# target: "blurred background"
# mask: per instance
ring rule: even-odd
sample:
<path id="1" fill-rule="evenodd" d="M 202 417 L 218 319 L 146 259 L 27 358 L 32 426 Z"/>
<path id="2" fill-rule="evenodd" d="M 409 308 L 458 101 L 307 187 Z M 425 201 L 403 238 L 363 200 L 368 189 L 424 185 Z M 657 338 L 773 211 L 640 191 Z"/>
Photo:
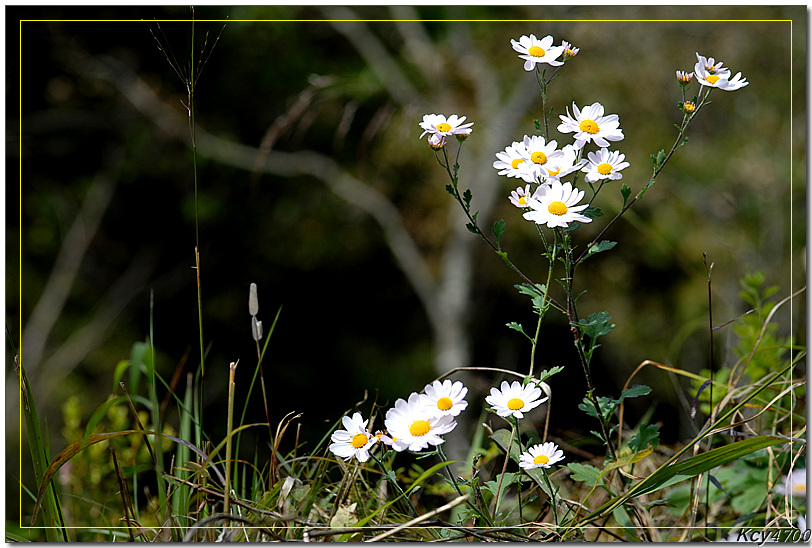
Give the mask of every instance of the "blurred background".
<path id="1" fill-rule="evenodd" d="M 40 413 L 48 424 L 52 456 L 66 446 L 63 408 L 72 396 L 82 403 L 77 414 L 85 420 L 114 390 L 114 368 L 152 335 L 161 376 L 197 371 L 200 358 L 195 263 L 195 187 L 185 79 L 193 73 L 204 346 L 207 432 L 218 441 L 224 429 L 228 363 L 239 359 L 237 399 L 244 398 L 257 360 L 247 307 L 249 283 L 257 283 L 265 332 L 282 308 L 263 363 L 273 424 L 290 411 L 302 412 L 302 439 L 313 445 L 358 401 L 388 406 L 456 366 L 496 367 L 526 373 L 530 347 L 506 322 L 519 322 L 531 333 L 536 323 L 528 298 L 513 287 L 522 281 L 466 227 L 458 207 L 444 189 L 449 180 L 420 136 L 424 113 L 461 114 L 476 124 L 460 155 L 460 188 L 470 188 L 482 228 L 505 218 L 504 248 L 527 275 L 541 283 L 547 271 L 535 229 L 506 198 L 518 181 L 496 175 L 494 153 L 534 132 L 533 120 L 543 118 L 537 85 L 509 44 L 528 33 L 568 41 L 581 49 L 550 87 L 551 129 L 568 106 L 599 102 L 619 117 L 626 138 L 615 145 L 631 164 L 621 180 L 637 192 L 651 176 L 650 155 L 673 144 L 682 96 L 673 73 L 693 70 L 697 51 L 743 73 L 751 85 L 733 93 L 716 91 L 652 190 L 605 235 L 619 245 L 587 261 L 577 272 L 580 316 L 606 309 L 617 326 L 596 353 L 593 369 L 599 395 L 616 396 L 636 366 L 646 359 L 692 371 L 708 367 L 708 264 L 712 262 L 713 324 L 721 324 L 747 311 L 738 280 L 747 272 L 762 271 L 781 299 L 804 285 L 806 167 L 805 8 L 787 7 L 198 7 L 193 31 L 188 7 L 6 7 L 8 45 L 20 40 L 20 57 L 10 46 L 7 58 L 6 306 L 9 337 L 21 351 Z M 565 320 L 551 311 L 544 323 L 536 370 L 565 366 L 551 381 L 556 404 L 551 416 L 552 435 L 575 445 L 594 428 L 577 409 L 586 389 Z M 668 444 L 693 433 L 685 405 L 694 395 L 687 383 L 648 367 L 633 380 L 655 388 L 628 419 L 651 408 Z M 10 501 L 18 498 L 19 388 L 13 369 L 14 350 L 7 344 L 7 439 Z M 592 239 L 621 206 L 619 184 L 611 183 L 597 200 L 606 215 L 573 234 L 581 246 Z M 805 296 L 778 311 L 782 333 L 805 345 Z M 730 328 L 716 333 L 716 367 L 736 362 Z M 502 379 L 491 374 L 466 377 L 477 413 L 484 392 Z M 255 391 L 247 422 L 264 422 L 260 393 Z M 25 461 L 22 482 L 34 488 Z M 571 141 L 551 130 L 561 146 Z"/>

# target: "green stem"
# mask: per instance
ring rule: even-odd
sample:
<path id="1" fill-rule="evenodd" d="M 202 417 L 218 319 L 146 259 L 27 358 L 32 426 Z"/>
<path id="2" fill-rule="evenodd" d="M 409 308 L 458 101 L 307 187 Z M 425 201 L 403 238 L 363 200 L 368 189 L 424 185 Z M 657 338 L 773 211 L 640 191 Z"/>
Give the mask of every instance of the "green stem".
<path id="1" fill-rule="evenodd" d="M 394 473 L 391 468 L 386 466 L 374 453 L 370 453 L 371 456 L 381 468 L 384 476 L 395 488 L 400 495 L 406 502 L 413 517 L 417 517 L 418 513 L 411 500 L 398 483 L 394 477 Z"/>

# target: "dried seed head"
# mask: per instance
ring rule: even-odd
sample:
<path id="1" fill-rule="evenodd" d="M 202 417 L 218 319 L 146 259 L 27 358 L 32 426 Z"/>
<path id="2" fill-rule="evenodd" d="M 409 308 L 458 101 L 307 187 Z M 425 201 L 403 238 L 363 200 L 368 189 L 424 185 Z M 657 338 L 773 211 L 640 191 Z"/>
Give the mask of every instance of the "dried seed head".
<path id="1" fill-rule="evenodd" d="M 257 287 L 255 283 L 250 283 L 249 300 L 249 312 L 251 316 L 256 316 L 259 308 L 257 291 Z"/>

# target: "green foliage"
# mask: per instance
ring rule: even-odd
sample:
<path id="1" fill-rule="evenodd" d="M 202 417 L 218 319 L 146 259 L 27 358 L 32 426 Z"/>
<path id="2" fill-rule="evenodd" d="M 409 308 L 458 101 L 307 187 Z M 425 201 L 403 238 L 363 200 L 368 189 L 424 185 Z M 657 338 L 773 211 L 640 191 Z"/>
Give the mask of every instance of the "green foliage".
<path id="1" fill-rule="evenodd" d="M 623 391 L 618 399 L 606 397 L 598 397 L 601 412 L 601 416 L 597 415 L 597 411 L 589 399 L 585 398 L 583 402 L 579 404 L 579 408 L 590 416 L 597 418 L 603 421 L 607 421 L 612 414 L 624 399 L 646 395 L 651 392 L 651 388 L 644 385 L 635 385 Z"/>
<path id="2" fill-rule="evenodd" d="M 656 448 L 659 444 L 659 425 L 648 425 L 642 424 L 639 430 L 629 441 L 629 447 L 633 453 L 637 453 L 642 451 L 649 447 Z"/>

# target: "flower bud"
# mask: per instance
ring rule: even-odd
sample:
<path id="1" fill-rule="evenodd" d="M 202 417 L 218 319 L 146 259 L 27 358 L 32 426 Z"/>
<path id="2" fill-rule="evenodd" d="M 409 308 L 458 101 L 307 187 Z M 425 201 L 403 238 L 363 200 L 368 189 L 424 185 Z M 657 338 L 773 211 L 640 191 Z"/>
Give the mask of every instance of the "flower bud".
<path id="1" fill-rule="evenodd" d="M 694 76 L 693 72 L 676 71 L 676 78 L 680 85 L 685 86 L 689 84 L 692 80 Z"/>

